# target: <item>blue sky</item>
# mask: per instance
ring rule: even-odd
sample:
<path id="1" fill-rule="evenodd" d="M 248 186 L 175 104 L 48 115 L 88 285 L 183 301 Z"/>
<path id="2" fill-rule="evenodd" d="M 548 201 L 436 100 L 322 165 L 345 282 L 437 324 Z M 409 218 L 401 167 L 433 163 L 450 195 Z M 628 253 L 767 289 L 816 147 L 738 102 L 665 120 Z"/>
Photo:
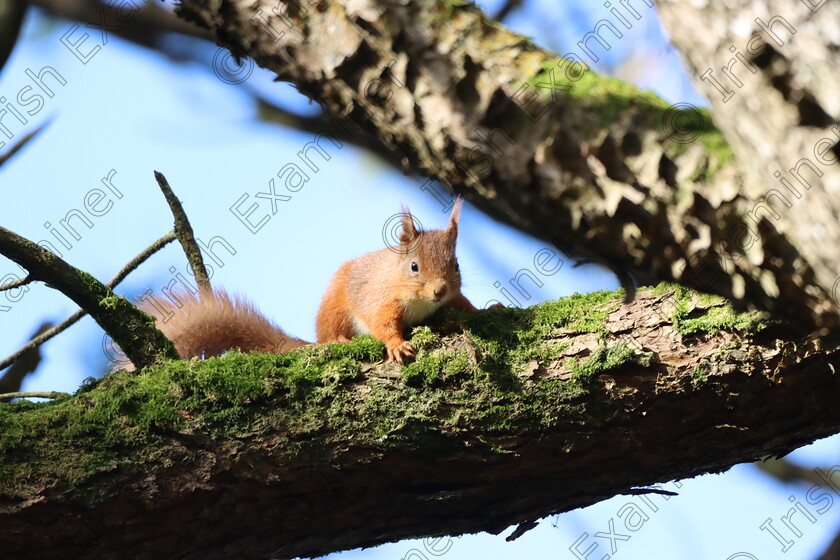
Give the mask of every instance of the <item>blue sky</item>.
<path id="1" fill-rule="evenodd" d="M 345 145 L 254 234 L 230 210 L 246 194 L 245 209 L 312 136 L 256 121 L 256 108 L 247 92 L 257 90 L 292 108 L 308 104 L 290 85 L 275 83 L 257 67 L 244 84 L 224 84 L 210 69 L 215 49 L 204 49 L 201 62 L 174 63 L 158 53 L 128 45 L 112 34 L 104 45 L 96 29 L 76 48 L 92 56 L 83 64 L 61 40 L 77 42 L 87 31 L 70 23 L 30 16 L 18 47 L 0 75 L 0 96 L 14 102 L 21 89 L 37 87 L 27 73 L 50 67 L 67 82 L 62 86 L 53 76 L 43 80 L 55 93 L 23 124 L 8 115 L 0 121 L 18 138 L 39 124 L 51 121 L 43 133 L 0 171 L 0 224 L 33 240 L 56 240 L 49 231 L 75 210 L 84 213 L 92 228 L 71 217 L 81 239 L 66 239 L 71 246 L 63 256 L 70 263 L 106 281 L 131 258 L 172 227 L 172 218 L 155 182 L 152 170 L 163 172 L 182 201 L 200 240 L 222 239 L 236 254 L 214 245 L 223 263 L 215 269 L 214 283 L 249 296 L 268 315 L 297 336 L 314 339 L 314 320 L 320 298 L 334 270 L 345 260 L 382 246 L 382 225 L 406 203 L 426 227 L 444 226 L 446 218 L 433 198 L 418 188 L 425 180 L 396 173 L 370 155 Z M 677 498 L 651 498 L 659 507 L 612 555 L 607 541 L 593 537 L 614 522 L 625 523 L 617 513 L 629 503 L 649 508 L 639 497 L 620 496 L 582 510 L 547 519 L 517 541 L 505 544 L 503 536 L 475 535 L 424 546 L 423 541 L 408 541 L 341 555 L 369 559 L 408 559 L 415 548 L 429 558 L 444 548 L 446 558 L 500 558 L 575 559 L 569 548 L 586 532 L 579 551 L 599 542 L 589 559 L 642 557 L 726 560 L 736 552 L 748 552 L 758 559 L 813 558 L 840 524 L 840 507 L 830 507 L 812 523 L 800 514 L 801 535 L 786 553 L 761 525 L 768 517 L 782 528 L 780 518 L 798 503 L 810 511 L 817 509 L 804 498 L 809 488 L 787 487 L 771 481 L 748 466 L 738 466 L 727 473 L 683 481 Z M 523 268 L 533 270 L 533 257 L 546 244 L 498 224 L 468 206 L 461 219 L 459 255 L 466 293 L 478 306 L 500 295 L 495 282 L 505 283 Z M 662 36 L 654 11 L 650 8 L 594 67 L 632 81 L 673 101 L 704 105 L 681 70 L 677 55 Z M 23 389 L 74 391 L 85 377 L 101 375 L 106 369 L 101 330 L 88 318 L 44 346 L 45 362 Z M 578 51 L 577 41 L 600 19 L 616 18 L 603 4 L 537 2 L 525 14 L 511 16 L 510 25 L 559 53 Z M 7 355 L 20 346 L 43 319 L 60 321 L 76 310 L 72 302 L 41 284 L 0 298 L 0 354 Z M 568 263 L 533 292 L 529 304 L 570 294 L 618 287 L 613 277 L 593 265 L 572 270 Z M 187 268 L 179 247 L 172 245 L 130 276 L 117 292 L 133 295 L 162 287 Z M 833 438 L 795 452 L 796 459 L 814 467 L 838 464 L 837 441 Z M 0 256 L 0 278 L 21 270 Z M 90 205 L 98 188 L 110 198 Z M 121 198 L 101 182 L 108 176 Z"/>

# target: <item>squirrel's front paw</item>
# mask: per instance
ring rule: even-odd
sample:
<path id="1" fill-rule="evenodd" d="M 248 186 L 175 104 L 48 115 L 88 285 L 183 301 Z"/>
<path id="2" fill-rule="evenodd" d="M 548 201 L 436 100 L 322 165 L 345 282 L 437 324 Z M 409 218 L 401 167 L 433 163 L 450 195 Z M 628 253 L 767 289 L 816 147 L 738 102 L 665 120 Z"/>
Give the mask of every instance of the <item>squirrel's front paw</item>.
<path id="1" fill-rule="evenodd" d="M 396 362 L 402 365 L 406 359 L 409 359 L 415 357 L 415 352 L 412 346 L 407 341 L 403 341 L 400 345 L 393 347 L 388 347 L 387 351 L 388 357 L 388 361 Z"/>

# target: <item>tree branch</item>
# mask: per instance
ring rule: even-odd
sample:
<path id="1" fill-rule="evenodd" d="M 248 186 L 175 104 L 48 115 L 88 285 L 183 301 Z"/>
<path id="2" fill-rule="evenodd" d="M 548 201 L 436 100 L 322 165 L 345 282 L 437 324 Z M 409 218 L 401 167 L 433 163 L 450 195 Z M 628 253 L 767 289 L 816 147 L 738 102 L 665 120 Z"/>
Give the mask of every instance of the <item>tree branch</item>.
<path id="1" fill-rule="evenodd" d="M 524 4 L 524 0 L 505 0 L 502 5 L 493 16 L 492 16 L 494 20 L 501 22 L 506 19 L 509 14 L 518 9 Z"/>
<path id="2" fill-rule="evenodd" d="M 61 392 L 51 391 L 53 392 L 18 392 L 4 393 L 0 394 L 0 400 L 23 398 L 41 398 L 54 399 L 71 396 L 70 394 Z"/>
<path id="3" fill-rule="evenodd" d="M 62 332 L 88 314 L 86 310 L 80 309 L 63 322 L 33 337 L 28 343 L 0 362 L 0 370 L 12 365 L 28 353 Z M 116 287 L 124 278 L 152 255 L 161 249 L 167 244 L 176 239 L 174 232 L 170 232 L 156 241 L 133 259 L 105 285 L 110 288 Z"/>
<path id="4" fill-rule="evenodd" d="M 239 558 L 295 558 L 420 536 L 485 531 L 498 533 L 515 524 L 526 530 L 533 520 L 674 479 L 727 470 L 733 464 L 777 455 L 840 430 L 838 350 L 779 323 L 765 324 L 752 315 L 736 315 L 719 299 L 664 287 L 641 291 L 633 305 L 621 305 L 622 293 L 577 296 L 527 309 L 495 309 L 472 318 L 451 311 L 433 328 L 416 328 L 410 343 L 419 350 L 417 362 L 404 368 L 379 362 L 384 346 L 367 336 L 348 343 L 305 347 L 282 355 L 236 354 L 195 362 L 173 361 L 137 376 L 120 371 L 58 403 L 0 405 L 0 452 L 5 458 L 0 479 L 0 540 L 9 556 L 49 558 L 72 549 L 77 556 L 121 557 L 130 549 L 132 557 Z"/>
<path id="5" fill-rule="evenodd" d="M 209 278 L 189 220 L 180 202 L 172 190 L 163 174 L 155 171 L 155 177 L 174 217 L 174 232 L 182 247 L 192 270 L 197 283 L 200 290 L 208 292 L 212 290 Z"/>
<path id="6" fill-rule="evenodd" d="M 337 1 L 324 10 L 281 10 L 277 13 L 245 0 L 223 2 L 184 0 L 177 13 L 212 30 L 220 42 L 235 36 L 245 53 L 335 114 L 342 114 L 378 136 L 386 147 L 399 151 L 413 169 L 447 183 L 494 216 L 554 242 L 568 254 L 601 259 L 643 278 L 670 279 L 799 320 L 808 327 L 837 325 L 837 307 L 830 297 L 835 287 L 820 252 L 827 243 L 811 243 L 808 259 L 762 208 L 753 190 L 738 191 L 747 178 L 720 131 L 713 126 L 707 112 L 690 107 L 680 108 L 617 80 L 597 76 L 587 68 L 542 50 L 484 16 L 475 6 L 423 0 L 397 4 Z"/>
<path id="7" fill-rule="evenodd" d="M 24 286 L 32 282 L 34 280 L 28 276 L 23 278 L 22 278 L 4 285 L 0 285 L 0 291 L 5 291 L 10 290 Z"/>
<path id="8" fill-rule="evenodd" d="M 144 9 L 162 13 L 146 18 L 133 19 L 111 32 L 127 40 L 148 48 L 152 48 L 172 58 L 176 56 L 167 47 L 167 43 L 158 41 L 159 34 L 167 32 L 173 32 L 193 36 L 198 39 L 206 40 L 211 47 L 211 35 L 206 30 L 198 28 L 179 19 L 171 12 L 149 3 Z M 259 110 L 259 119 L 297 130 L 317 134 L 329 132 L 336 126 L 333 118 L 322 114 L 310 117 L 303 116 L 278 106 L 256 92 L 251 92 L 258 104 Z M 69 2 L 52 0 L 34 0 L 32 3 L 41 7 L 54 15 L 82 22 L 99 25 L 102 4 L 96 0 L 74 0 Z M 341 135 L 341 141 L 345 141 L 371 152 L 390 165 L 402 171 L 406 166 L 408 161 L 397 153 L 385 146 L 373 135 L 360 129 L 350 132 L 345 129 L 338 129 Z M 104 10 L 113 9 L 113 5 L 105 5 Z M 202 62 L 197 56 L 197 62 Z"/>
<path id="9" fill-rule="evenodd" d="M 108 286 L 104 285 L 89 274 L 73 267 L 51 252 L 36 244 L 0 226 L 0 253 L 27 269 L 28 275 L 35 280 L 42 281 L 61 292 L 90 314 L 94 319 L 138 367 L 150 366 L 165 357 L 174 358 L 178 357 L 171 342 L 154 327 L 153 321 L 123 298 L 116 296 Z"/>
<path id="10" fill-rule="evenodd" d="M 387 148 L 376 136 L 358 128 L 351 130 L 347 127 L 337 128 L 333 120 L 339 116 L 328 117 L 322 114 L 310 117 L 302 116 L 278 106 L 258 94 L 255 94 L 259 109 L 259 118 L 263 121 L 280 125 L 300 131 L 336 136 L 332 129 L 334 128 L 340 132 L 339 140 L 351 143 L 372 153 L 396 169 L 405 170 L 408 164 L 404 157 L 394 151 Z M 339 123 L 343 119 L 339 118 Z"/>
<path id="11" fill-rule="evenodd" d="M 833 2 L 801 2 L 794 0 L 776 0 L 770 6 L 749 2 L 710 5 L 705 10 L 678 0 L 657 0 L 657 12 L 700 91 L 712 105 L 712 117 L 738 155 L 744 178 L 737 186 L 742 196 L 754 202 L 748 230 L 729 230 L 727 242 L 752 248 L 754 238 L 765 232 L 758 219 L 784 234 L 798 251 L 788 257 L 771 252 L 749 251 L 751 259 L 782 257 L 807 263 L 816 277 L 808 282 L 818 284 L 836 300 L 840 295 L 840 246 L 825 233 L 836 230 L 840 208 L 840 165 L 840 105 L 836 94 L 840 89 L 840 76 L 832 70 L 840 66 L 840 41 L 836 33 L 836 23 L 840 17 L 840 4 Z M 736 66 L 734 75 L 720 69 L 732 70 Z M 735 20 L 745 25 L 731 26 Z M 715 29 L 714 33 L 697 31 Z"/>
<path id="12" fill-rule="evenodd" d="M 188 24 L 177 18 L 172 11 L 162 6 L 156 1 L 150 1 L 132 13 L 130 19 L 124 24 L 113 24 L 109 29 L 109 33 L 113 33 L 139 45 L 156 49 L 160 36 L 165 33 L 174 33 L 204 39 L 210 38 L 207 31 Z M 30 4 L 41 7 L 53 15 L 71 20 L 101 26 L 103 14 L 107 21 L 125 22 L 128 6 L 111 2 L 103 3 L 96 0 L 29 0 Z M 117 9 L 124 10 L 117 16 Z"/>
<path id="13" fill-rule="evenodd" d="M 0 157 L 0 167 L 8 161 L 22 148 L 48 126 L 49 122 L 48 121 L 25 135 L 4 153 Z"/>
<path id="14" fill-rule="evenodd" d="M 27 6 L 26 0 L 0 0 L 0 69 L 1 71 L 8 59 L 16 44 Z"/>
<path id="15" fill-rule="evenodd" d="M 13 360 L 9 360 L 5 365 L 0 364 L 0 372 L 10 365 L 0 378 L 0 393 L 7 393 L 19 391 L 25 378 L 30 374 L 36 371 L 42 360 L 42 355 L 37 345 L 33 346 L 27 345 L 23 351 Z M 39 325 L 30 338 L 30 342 L 52 327 L 54 323 L 45 321 Z"/>
<path id="16" fill-rule="evenodd" d="M 131 260 L 107 283 L 108 287 L 113 288 L 120 284 L 127 276 L 153 255 L 162 249 L 168 244 L 177 239 L 174 231 L 171 231 L 166 234 L 154 242 Z"/>

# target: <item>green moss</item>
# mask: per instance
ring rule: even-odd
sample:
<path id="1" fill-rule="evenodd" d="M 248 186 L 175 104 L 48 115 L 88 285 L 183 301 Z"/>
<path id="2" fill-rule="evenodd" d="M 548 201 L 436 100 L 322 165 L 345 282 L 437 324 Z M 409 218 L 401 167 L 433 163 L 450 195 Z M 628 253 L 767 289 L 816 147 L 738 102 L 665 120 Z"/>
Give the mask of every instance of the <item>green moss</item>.
<path id="1" fill-rule="evenodd" d="M 587 294 L 574 294 L 556 301 L 544 302 L 525 309 L 515 308 L 493 309 L 474 317 L 450 311 L 444 314 L 443 321 L 450 317 L 464 322 L 466 335 L 476 350 L 477 359 L 481 366 L 482 375 L 486 375 L 490 382 L 503 389 L 512 390 L 519 384 L 516 374 L 532 361 L 547 362 L 564 349 L 567 343 L 558 339 L 571 333 L 606 333 L 606 318 L 608 313 L 617 307 L 624 296 L 623 289 L 612 292 L 604 291 Z"/>
<path id="2" fill-rule="evenodd" d="M 653 287 L 649 288 L 653 295 L 661 295 L 665 294 L 670 291 L 681 290 L 682 286 L 674 283 L 666 282 L 660 282 L 659 284 Z"/>
<path id="3" fill-rule="evenodd" d="M 679 285 L 662 282 L 651 291 L 656 295 L 664 295 L 671 291 L 670 302 L 673 306 L 672 319 L 675 330 L 685 337 L 708 335 L 724 330 L 731 332 L 748 333 L 756 333 L 764 329 L 769 323 L 759 311 L 744 312 L 738 312 L 723 298 L 719 296 L 697 292 Z"/>
<path id="4" fill-rule="evenodd" d="M 710 364 L 706 361 L 702 361 L 696 365 L 691 374 L 691 380 L 693 385 L 700 385 L 706 383 L 709 379 L 709 374 L 711 370 Z"/>
<path id="5" fill-rule="evenodd" d="M 416 328 L 410 341 L 417 350 L 417 360 L 405 367 L 381 363 L 385 346 L 368 335 L 346 343 L 302 347 L 281 355 L 232 353 L 202 361 L 169 361 L 138 373 L 116 372 L 100 380 L 85 382 L 74 396 L 47 403 L 14 402 L 0 405 L 0 497 L 13 501 L 48 485 L 58 490 L 71 489 L 84 499 L 101 499 L 99 482 L 104 474 L 134 469 L 149 477 L 170 463 L 188 469 L 200 456 L 195 450 L 171 444 L 185 434 L 195 434 L 205 441 L 267 442 L 279 461 L 351 438 L 360 446 L 416 445 L 445 455 L 464 443 L 451 435 L 471 428 L 492 434 L 583 422 L 596 408 L 614 406 L 607 393 L 596 391 L 592 382 L 598 374 L 631 362 L 646 364 L 650 356 L 640 355 L 624 344 L 603 345 L 585 361 L 574 362 L 573 379 L 537 379 L 523 383 L 517 376 L 529 362 L 552 360 L 562 346 L 561 335 L 569 333 L 604 333 L 607 313 L 623 298 L 622 291 L 578 295 L 524 309 L 492 309 L 475 318 L 451 310 L 435 319 L 440 326 Z M 364 382 L 364 373 L 373 370 L 382 381 L 399 371 L 404 382 Z M 470 443 L 497 447 L 490 439 Z M 695 298 L 687 292 L 681 292 L 680 299 Z"/>
<path id="6" fill-rule="evenodd" d="M 629 83 L 613 78 L 599 75 L 591 70 L 583 73 L 577 81 L 569 82 L 570 88 L 564 93 L 568 99 L 575 100 L 578 104 L 599 106 L 602 110 L 601 117 L 601 123 L 606 125 L 614 121 L 620 112 L 632 105 L 640 109 L 649 111 L 661 118 L 671 105 L 651 91 L 641 90 Z"/>
<path id="7" fill-rule="evenodd" d="M 735 312 L 729 304 L 712 307 L 706 310 L 701 310 L 700 316 L 690 316 L 691 312 L 675 314 L 674 324 L 677 331 L 685 337 L 712 334 L 724 330 L 731 332 L 757 332 L 764 327 L 760 312 L 751 312 L 741 313 Z"/>
<path id="8" fill-rule="evenodd" d="M 668 142 L 665 146 L 665 152 L 672 160 L 684 154 L 699 142 L 707 159 L 691 180 L 696 181 L 707 181 L 721 169 L 729 166 L 735 155 L 721 131 L 714 126 L 710 112 L 705 108 L 688 107 L 680 110 L 650 91 L 639 89 L 633 85 L 611 77 L 599 75 L 590 69 L 579 75 L 567 76 L 569 65 L 574 64 L 563 56 L 543 61 L 538 70 L 528 81 L 534 92 L 542 97 L 543 103 L 548 104 L 556 94 L 562 95 L 566 106 L 583 108 L 587 114 L 598 115 L 598 125 L 606 128 L 617 121 L 622 111 L 632 108 L 640 125 L 645 125 L 651 130 L 663 130 L 667 137 L 685 141 Z M 666 129 L 676 123 L 686 126 L 697 126 L 696 132 L 687 129 L 687 134 Z"/>
<path id="9" fill-rule="evenodd" d="M 635 363 L 646 367 L 650 365 L 651 353 L 639 353 L 622 341 L 608 346 L 602 342 L 598 347 L 586 360 L 580 361 L 572 359 L 570 365 L 573 377 L 582 381 L 588 381 L 600 374 L 617 368 L 628 363 Z"/>
<path id="10" fill-rule="evenodd" d="M 417 359 L 402 369 L 402 377 L 407 385 L 415 387 L 428 387 L 439 386 L 445 382 L 457 379 L 468 379 L 477 369 L 471 362 L 465 349 L 449 350 L 440 348 L 427 353 L 418 354 Z"/>
<path id="11" fill-rule="evenodd" d="M 439 335 L 432 331 L 431 327 L 425 326 L 420 326 L 415 328 L 409 341 L 412 346 L 415 350 L 423 350 L 438 346 L 441 344 L 441 339 Z"/>
<path id="12" fill-rule="evenodd" d="M 507 344 L 532 344 L 553 334 L 600 332 L 605 330 L 607 313 L 618 306 L 617 301 L 624 297 L 623 289 L 612 292 L 603 291 L 586 294 L 576 294 L 554 301 L 543 302 L 526 309 L 515 308 L 495 309 L 489 310 L 470 320 L 467 325 L 470 332 L 476 336 L 500 341 Z"/>
<path id="13" fill-rule="evenodd" d="M 104 307 L 110 309 L 117 309 L 120 305 L 122 299 L 124 302 L 124 298 L 116 295 L 111 295 L 100 300 L 100 304 Z"/>

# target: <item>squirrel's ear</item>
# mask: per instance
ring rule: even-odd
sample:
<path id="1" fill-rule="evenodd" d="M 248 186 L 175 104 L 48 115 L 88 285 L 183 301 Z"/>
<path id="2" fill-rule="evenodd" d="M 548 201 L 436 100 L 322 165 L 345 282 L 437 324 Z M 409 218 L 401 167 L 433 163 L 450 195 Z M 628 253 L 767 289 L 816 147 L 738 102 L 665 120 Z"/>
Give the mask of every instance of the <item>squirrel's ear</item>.
<path id="1" fill-rule="evenodd" d="M 417 230 L 412 216 L 409 209 L 403 205 L 402 210 L 402 231 L 400 235 L 400 241 L 401 245 L 409 245 L 416 240 L 419 234 Z"/>
<path id="2" fill-rule="evenodd" d="M 457 197 L 454 202 L 447 230 L 452 235 L 457 236 L 457 231 L 458 223 L 463 202 L 463 200 L 461 197 Z"/>

